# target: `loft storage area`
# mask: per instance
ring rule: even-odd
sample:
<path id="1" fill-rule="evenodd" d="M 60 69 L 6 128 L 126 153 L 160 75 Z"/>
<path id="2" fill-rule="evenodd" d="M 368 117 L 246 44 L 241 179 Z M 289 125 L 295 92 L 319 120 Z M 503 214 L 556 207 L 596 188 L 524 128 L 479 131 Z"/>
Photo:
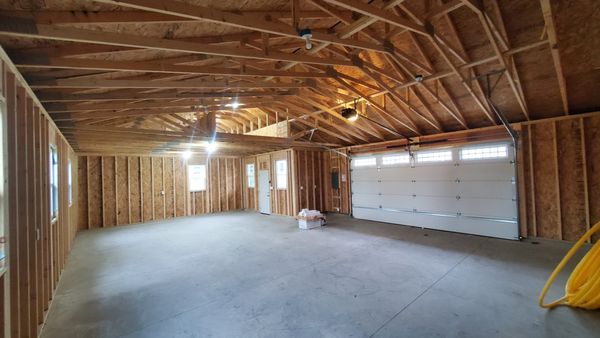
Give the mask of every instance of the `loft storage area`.
<path id="1" fill-rule="evenodd" d="M 44 0 L 0 1 L 0 337 L 134 337 L 597 337 L 600 330 L 600 123 L 599 1 L 533 0 Z"/>

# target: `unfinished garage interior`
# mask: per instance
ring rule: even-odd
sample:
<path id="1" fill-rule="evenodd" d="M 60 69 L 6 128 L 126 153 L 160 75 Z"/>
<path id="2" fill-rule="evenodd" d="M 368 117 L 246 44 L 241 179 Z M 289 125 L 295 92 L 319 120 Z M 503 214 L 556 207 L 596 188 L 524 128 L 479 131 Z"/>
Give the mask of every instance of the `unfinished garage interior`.
<path id="1" fill-rule="evenodd" d="M 0 337 L 34 337 L 598 337 L 600 333 L 600 13 L 599 0 L 53 0 L 0 0 L 0 107 L 1 117 L 0 254 Z"/>

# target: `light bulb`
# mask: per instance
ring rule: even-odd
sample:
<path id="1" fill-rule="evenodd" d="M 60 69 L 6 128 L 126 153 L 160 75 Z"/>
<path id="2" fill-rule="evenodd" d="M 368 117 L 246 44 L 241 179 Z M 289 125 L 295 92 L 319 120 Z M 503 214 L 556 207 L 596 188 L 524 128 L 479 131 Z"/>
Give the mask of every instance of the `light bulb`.
<path id="1" fill-rule="evenodd" d="M 307 51 L 308 50 L 312 49 L 313 45 L 312 46 L 312 42 L 311 42 L 309 37 L 307 37 L 306 39 L 306 43 L 305 47 Z"/>
<path id="2" fill-rule="evenodd" d="M 191 158 L 192 154 L 193 153 L 189 150 L 184 150 L 186 151 L 183 151 L 181 155 L 183 159 L 187 160 Z"/>
<path id="3" fill-rule="evenodd" d="M 217 150 L 217 146 L 215 142 L 213 141 L 211 141 L 207 143 L 206 149 L 209 154 L 210 154 L 216 151 Z"/>
<path id="4" fill-rule="evenodd" d="M 240 105 L 240 103 L 236 101 L 232 103 L 231 102 L 231 106 L 233 109 L 237 109 Z"/>
<path id="5" fill-rule="evenodd" d="M 357 120 L 359 116 L 360 115 L 356 114 L 348 118 L 348 121 L 353 122 Z"/>

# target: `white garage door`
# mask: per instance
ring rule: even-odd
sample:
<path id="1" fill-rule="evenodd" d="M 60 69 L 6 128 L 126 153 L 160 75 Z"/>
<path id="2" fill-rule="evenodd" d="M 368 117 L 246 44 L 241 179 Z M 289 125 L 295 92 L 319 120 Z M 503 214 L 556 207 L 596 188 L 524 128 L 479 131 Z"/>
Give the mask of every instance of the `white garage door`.
<path id="1" fill-rule="evenodd" d="M 518 233 L 514 157 L 512 145 L 505 143 L 496 143 L 441 149 L 416 151 L 412 160 L 406 152 L 354 157 L 352 161 L 352 210 L 355 218 L 407 225 L 509 239 L 518 239 Z"/>

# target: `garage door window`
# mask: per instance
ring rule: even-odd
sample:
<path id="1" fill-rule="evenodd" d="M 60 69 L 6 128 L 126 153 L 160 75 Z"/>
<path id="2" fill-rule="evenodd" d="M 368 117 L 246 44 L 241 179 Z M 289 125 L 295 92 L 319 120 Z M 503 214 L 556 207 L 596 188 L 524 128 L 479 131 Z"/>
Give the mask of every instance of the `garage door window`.
<path id="1" fill-rule="evenodd" d="M 376 158 L 374 157 L 368 157 L 364 158 L 358 158 L 353 160 L 354 167 L 361 167 L 376 166 Z"/>
<path id="2" fill-rule="evenodd" d="M 423 163 L 440 162 L 452 161 L 453 157 L 452 155 L 452 151 L 448 150 L 443 150 L 445 151 L 439 151 L 421 152 L 417 153 L 417 160 L 419 163 Z"/>
<path id="3" fill-rule="evenodd" d="M 410 160 L 408 154 L 404 155 L 399 155 L 383 156 L 382 159 L 382 165 L 385 166 L 403 164 L 408 164 Z"/>
<path id="4" fill-rule="evenodd" d="M 460 154 L 461 160 L 476 160 L 489 159 L 508 158 L 508 147 L 505 145 L 501 145 L 499 146 L 495 146 L 473 147 L 461 149 Z"/>

